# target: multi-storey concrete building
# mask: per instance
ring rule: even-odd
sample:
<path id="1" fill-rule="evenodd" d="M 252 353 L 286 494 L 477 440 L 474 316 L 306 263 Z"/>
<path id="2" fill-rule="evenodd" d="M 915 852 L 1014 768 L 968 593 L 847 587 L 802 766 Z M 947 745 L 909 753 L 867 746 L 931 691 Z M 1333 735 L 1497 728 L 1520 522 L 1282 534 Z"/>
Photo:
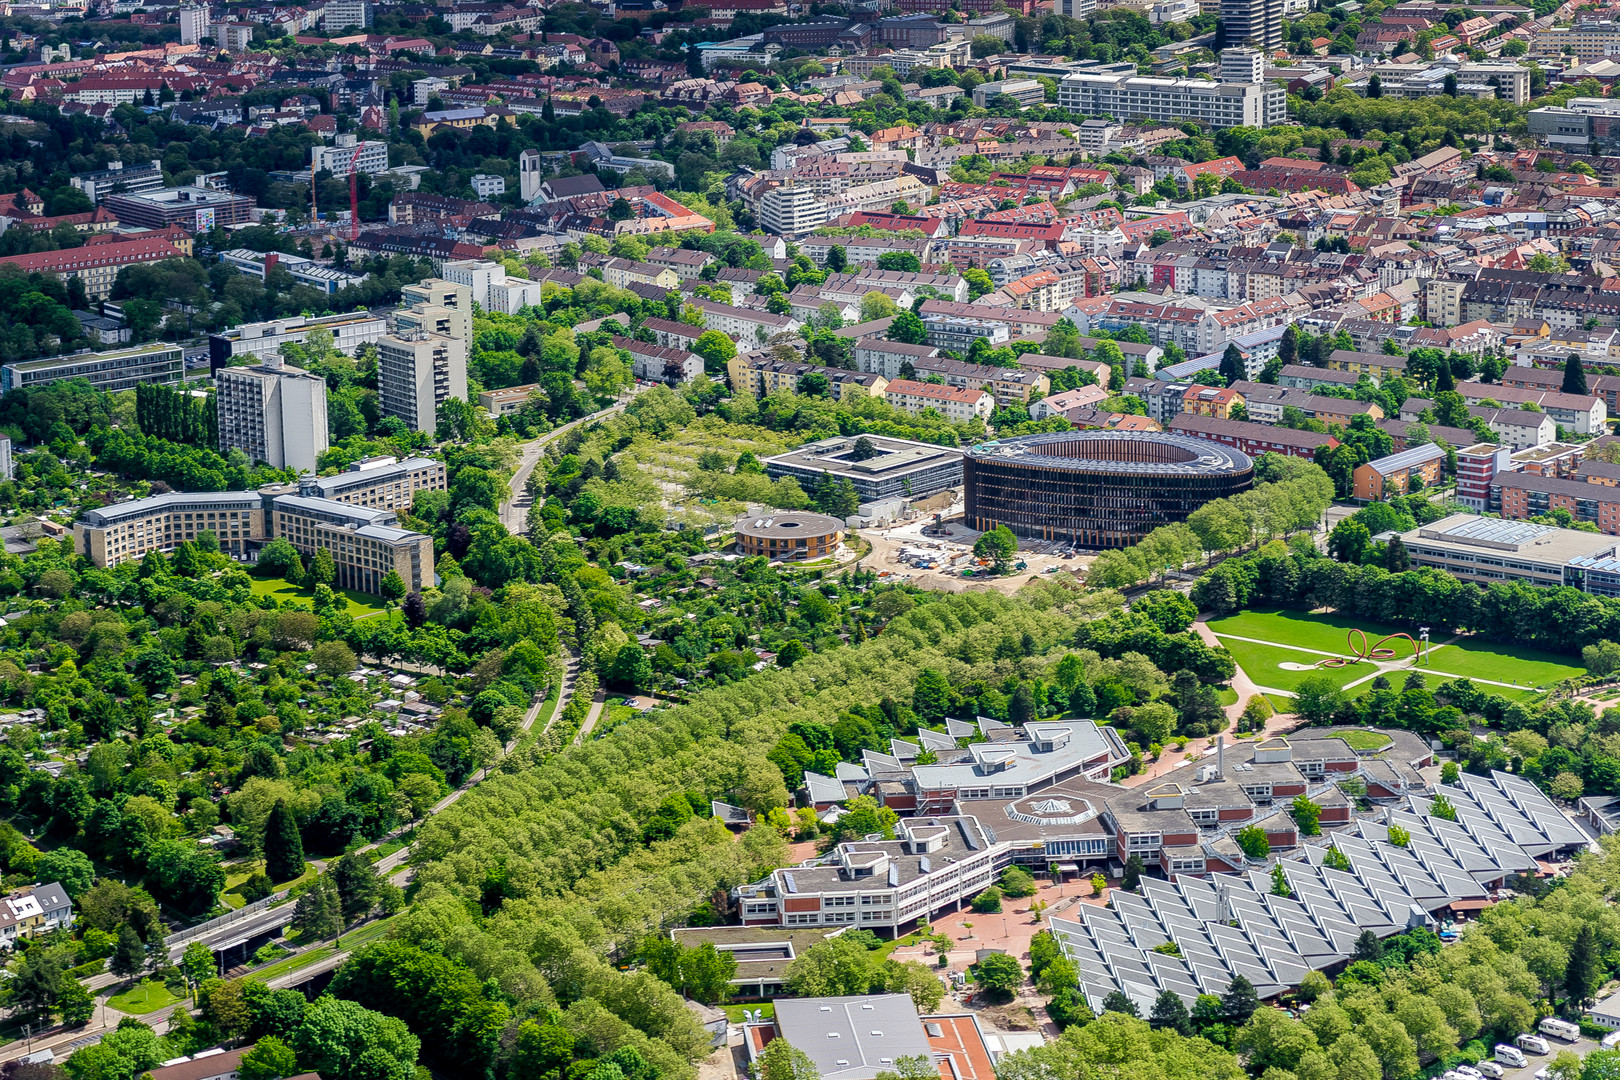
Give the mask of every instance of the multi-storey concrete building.
<path id="1" fill-rule="evenodd" d="M 216 372 L 236 358 L 253 357 L 262 362 L 279 356 L 283 344 L 305 344 L 311 331 L 325 331 L 331 335 L 333 347 L 351 357 L 361 345 L 377 342 L 387 331 L 387 321 L 381 317 L 359 312 L 317 317 L 292 317 L 264 322 L 245 324 L 209 337 L 211 367 Z"/>
<path id="2" fill-rule="evenodd" d="M 399 417 L 411 430 L 431 433 L 436 430 L 440 407 L 452 397 L 465 399 L 467 395 L 467 340 L 418 330 L 401 330 L 378 341 L 378 376 L 379 406 L 384 415 Z"/>
<path id="3" fill-rule="evenodd" d="M 429 278 L 415 285 L 405 286 L 401 291 L 401 307 L 394 315 L 396 329 L 422 330 L 470 341 L 473 302 L 482 302 L 474 290 L 473 283 L 468 280 L 453 281 L 446 278 Z M 445 270 L 461 273 L 457 268 L 467 266 L 463 263 L 445 263 Z M 484 283 L 486 288 L 494 284 L 492 278 Z"/>
<path id="4" fill-rule="evenodd" d="M 387 142 L 381 141 L 359 141 L 352 135 L 345 136 L 339 135 L 337 144 L 332 146 L 319 145 L 311 147 L 311 166 L 317 172 L 329 172 L 335 178 L 346 178 L 352 170 L 366 175 L 386 172 L 389 166 Z"/>
<path id="5" fill-rule="evenodd" d="M 382 457 L 356 462 L 347 470 L 334 476 L 302 479 L 299 484 L 299 494 L 368 508 L 398 511 L 410 509 L 416 492 L 447 489 L 447 472 L 445 463 L 417 456 L 403 460 Z"/>
<path id="6" fill-rule="evenodd" d="M 1274 50 L 1282 44 L 1282 21 L 1284 9 L 1284 0 L 1220 0 L 1220 15 L 1225 31 L 1226 41 L 1233 45 L 1252 45 L 1264 50 Z"/>
<path id="7" fill-rule="evenodd" d="M 184 363 L 181 347 L 168 343 L 155 343 L 98 353 L 86 352 L 7 364 L 0 368 L 0 392 L 47 384 L 67 379 L 83 378 L 96 388 L 110 392 L 129 389 L 143 383 L 175 384 L 184 379 Z"/>
<path id="8" fill-rule="evenodd" d="M 87 300 L 96 301 L 108 299 L 118 275 L 125 267 L 184 257 L 184 253 L 165 237 L 141 237 L 117 243 L 88 244 L 78 247 L 0 258 L 0 266 L 16 266 L 24 275 L 36 273 L 54 274 L 65 280 L 76 279 L 82 284 Z"/>
<path id="9" fill-rule="evenodd" d="M 200 532 L 211 531 L 218 537 L 221 550 L 236 559 L 247 559 L 252 545 L 265 536 L 265 501 L 258 492 L 169 493 L 85 511 L 74 525 L 75 549 L 103 569 L 128 561 L 141 559 L 149 551 L 171 552 L 181 541 L 194 540 Z"/>
<path id="10" fill-rule="evenodd" d="M 1266 127 L 1286 120 L 1286 92 L 1279 84 L 1213 83 L 1200 80 L 1101 74 L 1080 72 L 1063 77 L 1059 85 L 1058 105 L 1074 112 L 1095 115 L 1109 115 L 1133 121 L 1140 119 L 1163 121 L 1193 120 L 1215 128 L 1242 126 Z M 1254 0 L 1258 3 L 1274 3 L 1278 0 Z"/>
<path id="11" fill-rule="evenodd" d="M 219 447 L 222 453 L 239 448 L 251 459 L 279 469 L 316 472 L 319 455 L 328 448 L 327 387 L 323 377 L 281 364 L 279 357 L 271 357 L 262 366 L 222 368 L 216 373 Z"/>
<path id="12" fill-rule="evenodd" d="M 397 572 L 410 591 L 419 592 L 435 583 L 433 538 L 398 527 L 396 514 L 392 511 L 297 495 L 265 497 L 270 504 L 274 537 L 285 538 L 308 557 L 322 548 L 330 552 L 337 569 L 335 586 L 379 594 L 382 580 L 390 571 Z"/>

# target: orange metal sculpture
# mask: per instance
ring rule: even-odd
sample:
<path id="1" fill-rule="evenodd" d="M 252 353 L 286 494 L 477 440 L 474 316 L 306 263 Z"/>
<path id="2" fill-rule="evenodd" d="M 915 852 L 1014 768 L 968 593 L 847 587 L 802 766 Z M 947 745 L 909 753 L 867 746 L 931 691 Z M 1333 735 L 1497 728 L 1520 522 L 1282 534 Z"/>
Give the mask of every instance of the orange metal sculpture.
<path id="1" fill-rule="evenodd" d="M 1380 661 L 1396 659 L 1397 649 L 1384 647 L 1385 642 L 1403 638 L 1413 645 L 1414 657 L 1422 657 L 1421 645 L 1407 633 L 1399 632 L 1387 635 L 1380 639 L 1369 648 L 1367 633 L 1359 628 L 1352 628 L 1347 633 L 1347 645 L 1351 654 L 1347 657 L 1329 657 L 1318 662 L 1315 666 L 1319 668 L 1340 668 L 1364 661 Z"/>

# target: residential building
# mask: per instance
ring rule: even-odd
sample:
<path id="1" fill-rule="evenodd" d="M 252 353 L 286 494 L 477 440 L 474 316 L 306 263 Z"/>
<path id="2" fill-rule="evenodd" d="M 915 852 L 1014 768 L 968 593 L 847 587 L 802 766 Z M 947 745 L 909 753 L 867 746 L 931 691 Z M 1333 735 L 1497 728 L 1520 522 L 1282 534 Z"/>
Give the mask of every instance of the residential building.
<path id="1" fill-rule="evenodd" d="M 684 349 L 670 349 L 614 334 L 612 341 L 614 347 L 628 352 L 632 359 L 633 374 L 637 379 L 677 386 L 690 382 L 705 370 L 703 359 Z"/>
<path id="2" fill-rule="evenodd" d="M 433 540 L 430 536 L 400 528 L 394 511 L 299 495 L 279 495 L 268 498 L 273 537 L 286 539 L 307 558 L 324 549 L 331 554 L 337 571 L 334 586 L 379 595 L 382 582 L 390 571 L 397 573 L 410 592 L 418 592 L 435 585 Z"/>
<path id="3" fill-rule="evenodd" d="M 322 27 L 329 32 L 346 30 L 350 28 L 363 30 L 372 26 L 373 6 L 370 0 L 326 0 L 321 16 Z"/>
<path id="4" fill-rule="evenodd" d="M 171 493 L 85 510 L 74 524 L 75 550 L 103 569 L 142 559 L 149 550 L 170 553 L 181 541 L 195 541 L 199 532 L 210 531 L 217 537 L 222 552 L 244 562 L 265 536 L 265 498 L 257 492 L 205 492 L 201 493 Z"/>
<path id="5" fill-rule="evenodd" d="M 943 314 L 928 314 L 924 318 L 928 344 L 939 349 L 964 354 L 970 351 L 974 342 L 980 339 L 988 341 L 993 348 L 1008 343 L 1011 338 L 1008 326 L 1004 323 L 967 317 L 959 317 Z"/>
<path id="6" fill-rule="evenodd" d="M 1043 103 L 1045 99 L 1043 85 L 1032 79 L 996 81 L 981 83 L 972 90 L 973 105 L 983 108 L 993 99 L 1003 96 L 1011 97 L 1022 105 Z"/>
<path id="7" fill-rule="evenodd" d="M 1275 50 L 1282 45 L 1283 0 L 1221 0 L 1220 17 L 1225 29 L 1225 41 L 1235 45 L 1251 45 L 1266 51 Z M 1223 63 L 1223 79 L 1225 76 L 1225 68 Z"/>
<path id="8" fill-rule="evenodd" d="M 380 411 L 385 415 L 398 417 L 413 431 L 436 432 L 440 409 L 451 397 L 465 400 L 467 395 L 467 340 L 419 330 L 401 329 L 394 334 L 386 335 L 378 341 L 378 386 Z"/>
<path id="9" fill-rule="evenodd" d="M 1201 416 L 1230 419 L 1233 410 L 1245 405 L 1245 398 L 1238 390 L 1231 388 L 1215 388 L 1196 384 L 1189 387 L 1183 396 L 1182 411 Z"/>
<path id="10" fill-rule="evenodd" d="M 746 346 L 763 345 L 778 335 L 796 333 L 802 324 L 790 317 L 773 314 L 769 312 L 729 306 L 702 299 L 695 299 L 687 301 L 703 314 L 706 329 L 719 331 Z"/>
<path id="11" fill-rule="evenodd" d="M 1440 447 L 1431 443 L 1418 446 L 1356 466 L 1353 474 L 1354 498 L 1365 501 L 1379 501 L 1391 494 L 1403 494 L 1434 483 L 1438 480 L 1446 458 L 1446 452 Z"/>
<path id="12" fill-rule="evenodd" d="M 458 338 L 465 342 L 472 340 L 472 304 L 479 299 L 474 286 L 494 290 L 496 273 L 505 274 L 498 265 L 478 260 L 445 262 L 446 277 L 424 279 L 421 283 L 401 288 L 401 309 L 395 312 L 395 328 L 423 330 Z M 453 273 L 461 280 L 449 280 Z"/>
<path id="13" fill-rule="evenodd" d="M 274 468 L 317 473 L 319 457 L 328 447 L 327 385 L 324 377 L 284 365 L 278 355 L 257 366 L 223 368 L 216 372 L 219 450 L 223 453 L 240 448 L 254 462 L 263 462 Z"/>
<path id="14" fill-rule="evenodd" d="M 1286 93 L 1280 85 L 1269 83 L 1214 83 L 1201 80 L 1078 72 L 1065 76 L 1059 83 L 1058 104 L 1072 112 L 1158 121 L 1194 120 L 1214 128 L 1241 126 L 1270 126 L 1286 119 Z M 1257 5 L 1280 4 L 1280 0 L 1250 0 Z"/>
<path id="15" fill-rule="evenodd" d="M 1456 450 L 1456 488 L 1455 501 L 1473 511 L 1482 512 L 1491 508 L 1491 489 L 1497 474 L 1510 468 L 1511 448 L 1489 443 L 1477 443 Z"/>
<path id="16" fill-rule="evenodd" d="M 776 392 L 797 392 L 802 379 L 813 374 L 827 380 L 829 396 L 835 401 L 854 396 L 883 397 L 889 381 L 881 376 L 795 361 L 776 359 L 765 353 L 739 353 L 726 364 L 732 387 L 747 390 L 760 399 Z"/>
<path id="17" fill-rule="evenodd" d="M 1328 435 L 1258 423 L 1180 413 L 1171 416 L 1165 424 L 1166 430 L 1195 436 L 1238 449 L 1253 457 L 1266 453 L 1273 453 L 1312 460 L 1317 448 L 1338 446 L 1337 440 Z"/>
<path id="18" fill-rule="evenodd" d="M 177 384 L 183 381 L 185 373 L 181 346 L 160 342 L 98 353 L 86 351 L 69 355 L 17 362 L 0 367 L 0 393 L 71 379 L 84 379 L 97 389 L 111 392 L 130 389 L 145 383 Z"/>
<path id="19" fill-rule="evenodd" d="M 447 471 L 444 462 L 418 457 L 401 460 L 390 457 L 377 457 L 353 463 L 344 471 L 333 476 L 300 478 L 298 494 L 359 506 L 398 511 L 409 510 L 418 491 L 447 490 Z"/>
<path id="20" fill-rule="evenodd" d="M 74 919 L 71 901 L 62 885 L 58 881 L 20 887 L 0 900 L 0 948 L 14 949 L 21 938 L 32 938 L 55 931 L 70 929 Z"/>
<path id="21" fill-rule="evenodd" d="M 932 409 L 948 420 L 960 422 L 975 418 L 986 419 L 994 412 L 996 401 L 994 395 L 982 389 L 968 389 L 902 379 L 896 379 L 889 382 L 883 393 L 885 400 L 895 407 L 911 413 Z"/>
<path id="22" fill-rule="evenodd" d="M 107 169 L 74 174 L 69 181 L 72 186 L 81 190 L 92 203 L 100 203 L 108 194 L 139 194 L 161 190 L 166 186 L 160 160 L 153 160 L 148 163 L 125 163 L 117 160 L 110 163 Z"/>
<path id="23" fill-rule="evenodd" d="M 212 36 L 210 25 L 210 13 L 207 5 L 180 8 L 178 15 L 182 45 L 199 45 L 203 38 Z"/>

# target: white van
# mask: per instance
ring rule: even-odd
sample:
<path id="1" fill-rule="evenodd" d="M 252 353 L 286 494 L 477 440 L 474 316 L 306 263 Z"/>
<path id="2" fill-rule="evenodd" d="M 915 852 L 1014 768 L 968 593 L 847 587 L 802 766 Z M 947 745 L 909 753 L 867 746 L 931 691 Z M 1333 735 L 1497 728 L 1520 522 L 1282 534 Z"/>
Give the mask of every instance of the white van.
<path id="1" fill-rule="evenodd" d="M 1580 1029 L 1578 1025 L 1569 1021 L 1550 1017 L 1541 1021 L 1537 1030 L 1543 1035 L 1571 1042 L 1577 1041 L 1580 1037 Z"/>
<path id="2" fill-rule="evenodd" d="M 1487 1060 L 1476 1063 L 1474 1068 L 1485 1076 L 1494 1080 L 1499 1080 L 1504 1075 L 1505 1071 L 1502 1066 L 1492 1061 Z"/>
<path id="3" fill-rule="evenodd" d="M 1494 1048 L 1494 1057 L 1497 1062 L 1512 1068 L 1523 1068 L 1526 1064 L 1526 1059 L 1521 1051 L 1517 1047 L 1506 1044 L 1497 1044 Z"/>
<path id="4" fill-rule="evenodd" d="M 1549 1053 L 1550 1049 L 1546 1041 L 1539 1036 L 1527 1033 L 1519 1036 L 1516 1040 L 1516 1044 L 1522 1049 L 1537 1055 L 1545 1055 Z"/>

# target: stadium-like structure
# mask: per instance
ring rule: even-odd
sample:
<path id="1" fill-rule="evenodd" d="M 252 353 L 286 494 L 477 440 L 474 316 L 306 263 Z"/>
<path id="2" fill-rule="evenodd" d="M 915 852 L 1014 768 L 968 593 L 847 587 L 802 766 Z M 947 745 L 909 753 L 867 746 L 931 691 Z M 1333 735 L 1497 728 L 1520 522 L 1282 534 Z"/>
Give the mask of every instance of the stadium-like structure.
<path id="1" fill-rule="evenodd" d="M 1204 503 L 1244 491 L 1253 485 L 1253 462 L 1242 451 L 1193 437 L 1161 432 L 1072 431 L 1019 437 L 975 445 L 964 456 L 965 520 L 974 529 L 987 530 L 1003 524 L 1022 537 L 1066 541 L 1082 548 L 1131 547 L 1158 526 L 1183 520 Z"/>

